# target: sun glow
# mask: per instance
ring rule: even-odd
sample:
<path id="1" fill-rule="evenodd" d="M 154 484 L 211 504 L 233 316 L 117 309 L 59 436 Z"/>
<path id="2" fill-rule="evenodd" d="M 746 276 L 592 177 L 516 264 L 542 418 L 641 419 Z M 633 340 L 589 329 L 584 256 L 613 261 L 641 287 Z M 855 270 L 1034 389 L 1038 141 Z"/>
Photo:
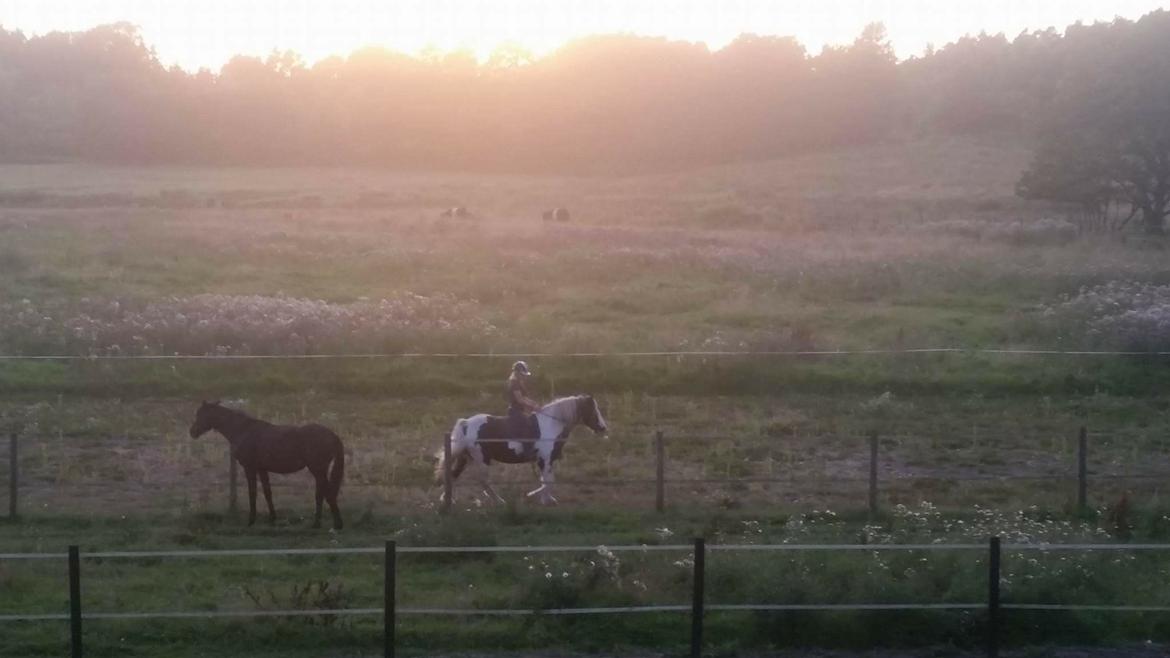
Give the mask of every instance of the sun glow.
<path id="1" fill-rule="evenodd" d="M 868 22 L 883 21 L 899 57 L 918 54 L 929 44 L 941 45 L 968 33 L 1003 32 L 1011 37 L 1024 30 L 1058 28 L 1077 21 L 1111 20 L 1116 15 L 1133 18 L 1167 3 L 1147 0 L 951 0 L 501 0 L 71 0 L 0 0 L 0 26 L 33 34 L 87 29 L 99 24 L 126 21 L 139 26 L 147 43 L 155 48 L 161 61 L 191 70 L 205 67 L 216 70 L 234 54 L 265 56 L 274 50 L 293 50 L 309 63 L 334 55 L 343 56 L 362 46 L 378 46 L 409 53 L 461 50 L 473 52 L 482 62 L 503 43 L 542 56 L 575 38 L 593 34 L 623 32 L 705 43 L 716 50 L 744 32 L 796 36 L 812 53 L 827 45 L 850 42 Z"/>

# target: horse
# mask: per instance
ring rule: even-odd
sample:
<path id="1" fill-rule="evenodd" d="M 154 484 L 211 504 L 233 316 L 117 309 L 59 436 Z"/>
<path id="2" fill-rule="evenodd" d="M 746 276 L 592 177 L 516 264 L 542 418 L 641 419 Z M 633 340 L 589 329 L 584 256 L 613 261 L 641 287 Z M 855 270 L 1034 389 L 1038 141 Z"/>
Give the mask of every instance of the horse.
<path id="1" fill-rule="evenodd" d="M 581 423 L 599 435 L 606 435 L 608 428 L 595 399 L 588 394 L 557 399 L 545 405 L 531 417 L 529 436 L 513 437 L 508 418 L 481 414 L 457 420 L 450 434 L 451 452 L 451 475 L 454 480 L 470 465 L 482 465 L 480 481 L 484 492 L 494 502 L 504 502 L 491 486 L 488 466 L 494 461 L 511 464 L 536 463 L 540 473 L 540 487 L 527 493 L 527 497 L 538 496 L 541 504 L 555 504 L 558 500 L 551 494 L 554 481 L 553 469 L 573 428 Z M 446 468 L 443 453 L 439 452 L 435 474 L 436 483 L 442 483 Z M 445 491 L 439 499 L 445 503 Z"/>
<path id="2" fill-rule="evenodd" d="M 267 504 L 270 524 L 276 522 L 268 473 L 290 474 L 307 468 L 316 480 L 316 514 L 313 528 L 320 528 L 323 499 L 328 502 L 333 518 L 333 529 L 341 530 L 343 523 L 336 500 L 344 474 L 345 455 L 341 439 L 331 430 L 315 423 L 299 426 L 276 425 L 252 417 L 243 412 L 225 407 L 218 402 L 204 402 L 199 407 L 189 431 L 191 438 L 197 438 L 210 430 L 216 430 L 229 441 L 232 456 L 244 469 L 248 485 L 250 511 L 248 525 L 252 527 L 256 518 L 256 481 L 259 476 Z"/>
<path id="3" fill-rule="evenodd" d="M 566 208 L 560 207 L 559 207 L 543 211 L 542 215 L 543 221 L 550 221 L 567 222 L 570 218 L 570 213 Z"/>
<path id="4" fill-rule="evenodd" d="M 466 207 L 458 206 L 450 208 L 444 210 L 440 213 L 440 217 L 465 218 L 470 216 L 470 213 Z"/>

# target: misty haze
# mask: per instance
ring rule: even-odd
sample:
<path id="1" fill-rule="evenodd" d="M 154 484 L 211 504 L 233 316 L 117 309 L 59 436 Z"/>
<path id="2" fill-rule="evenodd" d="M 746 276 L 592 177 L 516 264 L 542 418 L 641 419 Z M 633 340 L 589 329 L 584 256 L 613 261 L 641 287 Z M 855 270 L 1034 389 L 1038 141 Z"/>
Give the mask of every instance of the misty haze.
<path id="1" fill-rule="evenodd" d="M 1160 498 L 1170 474 L 1170 237 L 1170 11 L 1130 2 L 1112 21 L 1076 2 L 1003 4 L 909 3 L 790 3 L 654 3 L 589 8 L 571 2 L 299 3 L 72 3 L 0 2 L 0 485 L 0 656 L 688 656 L 1153 658 L 1170 652 L 1170 504 Z"/>

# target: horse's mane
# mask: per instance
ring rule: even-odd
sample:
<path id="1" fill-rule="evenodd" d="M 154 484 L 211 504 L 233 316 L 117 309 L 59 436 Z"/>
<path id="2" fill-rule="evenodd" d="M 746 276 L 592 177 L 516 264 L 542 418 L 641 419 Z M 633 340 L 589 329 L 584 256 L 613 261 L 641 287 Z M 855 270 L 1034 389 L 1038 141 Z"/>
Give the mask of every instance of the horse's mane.
<path id="1" fill-rule="evenodd" d="M 210 405 L 220 410 L 252 420 L 256 420 L 257 419 L 246 412 L 246 411 L 232 407 L 227 406 L 217 402 Z"/>
<path id="2" fill-rule="evenodd" d="M 585 396 L 579 395 L 574 395 L 557 398 L 545 404 L 541 408 L 542 412 L 550 409 L 557 408 L 570 402 L 578 403 Z M 574 422 L 576 418 L 562 418 L 558 420 L 570 422 Z M 579 414 L 579 408 L 574 406 L 573 410 L 574 414 Z"/>
<path id="3" fill-rule="evenodd" d="M 565 396 L 552 400 L 541 407 L 548 407 L 569 401 L 570 400 L 575 400 L 580 398 L 583 396 L 577 395 L 571 396 Z"/>
<path id="4" fill-rule="evenodd" d="M 229 416 L 247 423 L 261 423 L 269 425 L 273 424 L 256 417 L 243 410 L 226 406 L 220 403 L 215 403 L 211 405 L 221 413 L 225 413 Z"/>

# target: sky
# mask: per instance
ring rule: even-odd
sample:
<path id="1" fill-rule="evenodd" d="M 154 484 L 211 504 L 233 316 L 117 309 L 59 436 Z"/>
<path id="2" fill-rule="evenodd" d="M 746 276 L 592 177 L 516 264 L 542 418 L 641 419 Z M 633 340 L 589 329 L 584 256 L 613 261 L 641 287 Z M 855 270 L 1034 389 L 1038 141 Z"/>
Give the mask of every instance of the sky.
<path id="1" fill-rule="evenodd" d="M 413 54 L 428 48 L 472 50 L 483 60 L 500 44 L 518 45 L 538 55 L 549 53 L 573 37 L 618 32 L 702 42 L 717 50 L 743 32 L 795 36 L 814 54 L 825 45 L 849 43 L 868 22 L 882 21 L 900 58 L 922 53 L 929 43 L 939 47 L 966 34 L 1003 33 L 1013 37 L 1022 31 L 1123 17 L 1135 19 L 1156 8 L 1170 7 L 1168 0 L 656 0 L 0 0 L 0 26 L 33 35 L 54 31 L 77 31 L 120 20 L 135 24 L 166 66 L 176 64 L 191 71 L 204 67 L 216 70 L 234 54 L 265 56 L 274 50 L 294 50 L 310 63 L 334 54 L 345 55 L 362 46 L 379 46 Z"/>

